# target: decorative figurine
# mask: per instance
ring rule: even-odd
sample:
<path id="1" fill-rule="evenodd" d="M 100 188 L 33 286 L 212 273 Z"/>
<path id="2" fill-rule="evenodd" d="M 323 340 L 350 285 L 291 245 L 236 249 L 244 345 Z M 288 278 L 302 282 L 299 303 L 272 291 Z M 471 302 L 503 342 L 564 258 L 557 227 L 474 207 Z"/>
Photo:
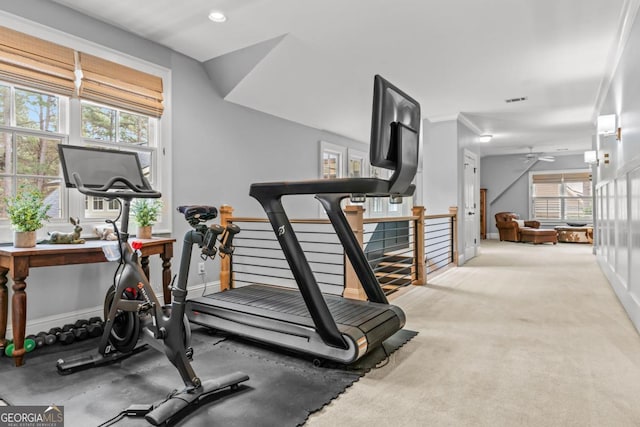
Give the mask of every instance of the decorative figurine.
<path id="1" fill-rule="evenodd" d="M 50 237 L 47 243 L 54 244 L 78 244 L 85 243 L 85 240 L 80 238 L 81 233 L 82 229 L 79 218 L 75 218 L 71 217 L 70 221 L 74 226 L 74 231 L 69 233 L 55 231 L 48 233 Z"/>

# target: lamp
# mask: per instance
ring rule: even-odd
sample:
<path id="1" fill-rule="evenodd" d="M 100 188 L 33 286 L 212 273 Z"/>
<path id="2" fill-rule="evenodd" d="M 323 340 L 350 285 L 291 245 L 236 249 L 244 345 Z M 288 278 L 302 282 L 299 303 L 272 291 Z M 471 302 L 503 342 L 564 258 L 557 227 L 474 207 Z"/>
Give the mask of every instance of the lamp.
<path id="1" fill-rule="evenodd" d="M 488 134 L 484 134 L 479 137 L 479 142 L 483 143 L 487 143 L 490 142 L 493 136 Z"/>
<path id="2" fill-rule="evenodd" d="M 603 115 L 598 116 L 597 121 L 597 131 L 599 135 L 613 135 L 617 133 L 616 124 L 617 126 L 617 118 L 615 114 L 609 114 Z"/>
<path id="3" fill-rule="evenodd" d="M 599 162 L 597 156 L 597 152 L 594 150 L 590 151 L 585 151 L 584 154 L 584 162 L 591 165 L 598 165 Z"/>

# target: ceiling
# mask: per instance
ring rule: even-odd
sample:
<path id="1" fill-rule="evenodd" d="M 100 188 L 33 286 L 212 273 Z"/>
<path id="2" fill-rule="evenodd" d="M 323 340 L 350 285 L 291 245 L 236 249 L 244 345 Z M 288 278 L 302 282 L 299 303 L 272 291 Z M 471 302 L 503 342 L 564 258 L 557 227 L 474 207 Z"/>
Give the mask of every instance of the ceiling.
<path id="1" fill-rule="evenodd" d="M 226 94 L 225 99 L 276 116 L 363 141 L 369 140 L 371 101 L 374 74 L 380 74 L 421 102 L 423 117 L 433 122 L 460 118 L 477 133 L 493 134 L 492 142 L 481 145 L 481 155 L 524 153 L 529 151 L 559 154 L 590 150 L 595 110 L 614 66 L 618 45 L 624 37 L 624 23 L 634 19 L 638 0 L 232 0 L 110 0 L 107 8 L 103 0 L 55 0 L 56 2 L 166 46 L 202 62 L 270 40 L 268 52 Z M 222 10 L 229 18 L 219 25 L 206 19 L 209 11 Z M 504 100 L 525 97 L 526 101 L 508 103 Z"/>

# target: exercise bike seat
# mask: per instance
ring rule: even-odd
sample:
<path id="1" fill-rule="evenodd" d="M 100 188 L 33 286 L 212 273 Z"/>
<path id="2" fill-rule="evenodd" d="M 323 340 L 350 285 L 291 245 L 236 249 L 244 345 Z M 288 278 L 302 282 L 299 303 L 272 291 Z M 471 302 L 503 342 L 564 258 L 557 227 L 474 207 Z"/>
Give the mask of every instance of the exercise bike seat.
<path id="1" fill-rule="evenodd" d="M 182 206 L 178 207 L 178 211 L 184 215 L 186 220 L 190 222 L 195 219 L 200 222 L 204 222 L 208 221 L 217 217 L 218 212 L 217 208 L 213 206 L 199 205 L 190 205 L 186 206 Z"/>

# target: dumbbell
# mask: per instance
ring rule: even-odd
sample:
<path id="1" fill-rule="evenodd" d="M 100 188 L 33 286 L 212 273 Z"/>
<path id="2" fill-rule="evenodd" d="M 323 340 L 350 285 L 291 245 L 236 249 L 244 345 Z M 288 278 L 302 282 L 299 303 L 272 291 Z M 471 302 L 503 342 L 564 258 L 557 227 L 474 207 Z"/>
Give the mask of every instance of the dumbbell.
<path id="1" fill-rule="evenodd" d="M 53 334 L 47 332 L 41 331 L 43 332 L 39 332 L 36 336 L 41 338 L 43 341 L 45 345 L 50 345 L 54 344 L 57 340 L 57 337 Z M 37 345 L 40 346 L 40 344 Z"/>
<path id="2" fill-rule="evenodd" d="M 65 332 L 70 332 L 74 335 L 75 339 L 79 341 L 88 338 L 88 334 L 87 329 L 83 327 L 79 327 L 74 324 L 67 324 L 63 326 L 62 330 Z"/>
<path id="3" fill-rule="evenodd" d="M 24 342 L 23 347 L 26 352 L 30 352 L 34 350 L 36 348 L 36 344 L 34 340 L 29 338 L 26 338 Z M 4 354 L 9 357 L 12 357 L 15 349 L 15 346 L 13 341 L 8 341 L 4 351 Z"/>
<path id="4" fill-rule="evenodd" d="M 32 334 L 31 334 L 27 336 L 26 339 L 30 339 L 34 341 L 36 344 L 36 349 L 45 345 L 43 337 Z"/>
<path id="5" fill-rule="evenodd" d="M 73 343 L 75 340 L 75 336 L 73 332 L 69 331 L 65 331 L 61 328 L 57 327 L 49 329 L 49 333 L 55 336 L 56 336 L 58 342 L 59 342 L 66 345 Z"/>
<path id="6" fill-rule="evenodd" d="M 79 328 L 85 328 L 88 334 L 88 337 L 96 337 L 101 335 L 103 331 L 103 325 L 101 317 L 93 317 L 88 320 L 79 320 L 75 322 L 75 326 Z"/>

